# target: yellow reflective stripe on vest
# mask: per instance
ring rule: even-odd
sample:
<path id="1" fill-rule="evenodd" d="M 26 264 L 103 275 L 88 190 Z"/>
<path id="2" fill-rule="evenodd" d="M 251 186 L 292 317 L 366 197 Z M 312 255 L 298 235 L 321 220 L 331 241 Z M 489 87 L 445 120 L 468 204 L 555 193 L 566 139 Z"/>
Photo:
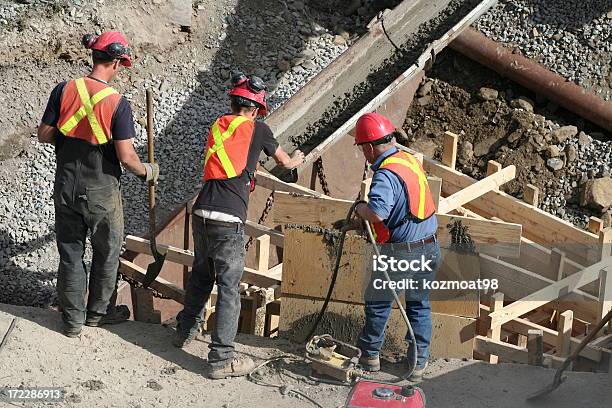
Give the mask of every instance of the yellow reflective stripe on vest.
<path id="1" fill-rule="evenodd" d="M 92 97 L 90 98 L 83 78 L 78 78 L 75 82 L 83 106 L 71 117 L 64 123 L 60 129 L 61 132 L 65 135 L 75 128 L 82 119 L 86 116 L 99 144 L 103 144 L 107 142 L 107 138 L 102 128 L 101 128 L 93 111 L 93 107 L 99 102 L 111 95 L 117 93 L 112 87 L 108 87 L 98 92 Z"/>
<path id="2" fill-rule="evenodd" d="M 410 156 L 406 156 L 406 159 L 403 159 L 395 157 L 390 157 L 384 160 L 381 164 L 379 168 L 383 168 L 390 164 L 398 164 L 407 167 L 417 175 L 418 177 L 420 189 L 419 193 L 419 204 L 417 217 L 421 219 L 425 218 L 425 201 L 426 193 L 427 179 L 425 175 L 421 170 L 418 164 L 414 158 Z"/>
<path id="3" fill-rule="evenodd" d="M 205 166 L 212 155 L 216 153 L 227 176 L 229 178 L 235 177 L 237 175 L 233 165 L 225 149 L 224 142 L 231 137 L 237 128 L 244 122 L 250 120 L 243 116 L 238 116 L 233 119 L 227 129 L 221 134 L 217 120 L 213 125 L 211 131 L 214 141 L 214 145 L 209 148 L 207 152 L 204 164 Z"/>

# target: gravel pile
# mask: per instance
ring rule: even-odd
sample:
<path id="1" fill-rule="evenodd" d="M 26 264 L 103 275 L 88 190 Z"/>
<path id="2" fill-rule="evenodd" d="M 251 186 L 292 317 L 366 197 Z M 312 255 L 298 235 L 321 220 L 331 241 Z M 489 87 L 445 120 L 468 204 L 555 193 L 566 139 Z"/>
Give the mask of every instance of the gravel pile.
<path id="1" fill-rule="evenodd" d="M 525 55 L 538 61 L 549 69 L 568 79 L 586 87 L 607 100 L 612 99 L 612 0 L 567 0 L 561 1 L 539 0 L 500 0 L 498 4 L 476 22 L 475 27 L 494 40 L 504 43 Z"/>

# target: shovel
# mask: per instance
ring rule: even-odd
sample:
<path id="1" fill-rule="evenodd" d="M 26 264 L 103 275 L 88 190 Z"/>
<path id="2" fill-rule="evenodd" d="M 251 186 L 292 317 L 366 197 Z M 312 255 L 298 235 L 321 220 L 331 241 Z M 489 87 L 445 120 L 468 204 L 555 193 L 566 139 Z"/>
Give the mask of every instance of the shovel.
<path id="1" fill-rule="evenodd" d="M 148 187 L 149 217 L 149 236 L 151 252 L 154 258 L 153 262 L 149 264 L 143 282 L 143 287 L 147 288 L 158 276 L 164 263 L 166 255 L 161 253 L 157 250 L 156 239 L 156 225 L 155 208 L 156 204 L 155 195 L 155 186 L 153 181 L 150 181 Z M 148 156 L 148 160 L 152 165 L 154 162 L 153 120 L 153 109 L 152 94 L 150 89 L 146 89 L 147 128 Z"/>
<path id="2" fill-rule="evenodd" d="M 612 308 L 598 324 L 581 342 L 571 356 L 566 359 L 562 365 L 556 372 L 552 383 L 539 391 L 532 394 L 527 397 L 527 400 L 537 399 L 549 394 L 561 385 L 565 381 L 567 377 L 562 377 L 562 373 L 577 359 L 581 351 L 585 348 L 588 343 L 590 343 L 597 334 L 612 318 Z"/>

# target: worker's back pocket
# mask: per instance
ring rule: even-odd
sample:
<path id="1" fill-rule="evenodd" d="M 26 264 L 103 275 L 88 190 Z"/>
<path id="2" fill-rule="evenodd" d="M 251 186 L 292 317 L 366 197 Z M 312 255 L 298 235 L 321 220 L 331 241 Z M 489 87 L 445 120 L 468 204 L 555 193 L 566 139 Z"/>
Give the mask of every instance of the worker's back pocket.
<path id="1" fill-rule="evenodd" d="M 116 181 L 115 183 L 100 187 L 90 187 L 86 188 L 87 207 L 89 212 L 93 214 L 103 214 L 111 212 L 117 208 L 120 197 L 120 192 L 118 183 Z"/>

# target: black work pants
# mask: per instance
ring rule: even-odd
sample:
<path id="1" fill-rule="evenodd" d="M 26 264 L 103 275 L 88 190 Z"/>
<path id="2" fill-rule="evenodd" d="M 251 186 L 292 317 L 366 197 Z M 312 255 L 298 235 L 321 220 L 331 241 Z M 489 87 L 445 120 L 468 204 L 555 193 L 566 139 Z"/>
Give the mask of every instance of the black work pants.
<path id="1" fill-rule="evenodd" d="M 59 304 L 62 309 L 62 319 L 67 327 L 78 327 L 84 324 L 87 313 L 102 315 L 106 314 L 108 304 L 116 286 L 120 252 L 123 240 L 124 226 L 123 210 L 119 183 L 116 182 L 106 186 L 87 188 L 86 193 L 76 198 L 72 203 L 60 202 L 55 193 L 55 216 L 56 238 L 60 259 L 57 286 Z M 93 254 L 89 282 L 84 259 L 86 236 L 90 231 Z"/>

